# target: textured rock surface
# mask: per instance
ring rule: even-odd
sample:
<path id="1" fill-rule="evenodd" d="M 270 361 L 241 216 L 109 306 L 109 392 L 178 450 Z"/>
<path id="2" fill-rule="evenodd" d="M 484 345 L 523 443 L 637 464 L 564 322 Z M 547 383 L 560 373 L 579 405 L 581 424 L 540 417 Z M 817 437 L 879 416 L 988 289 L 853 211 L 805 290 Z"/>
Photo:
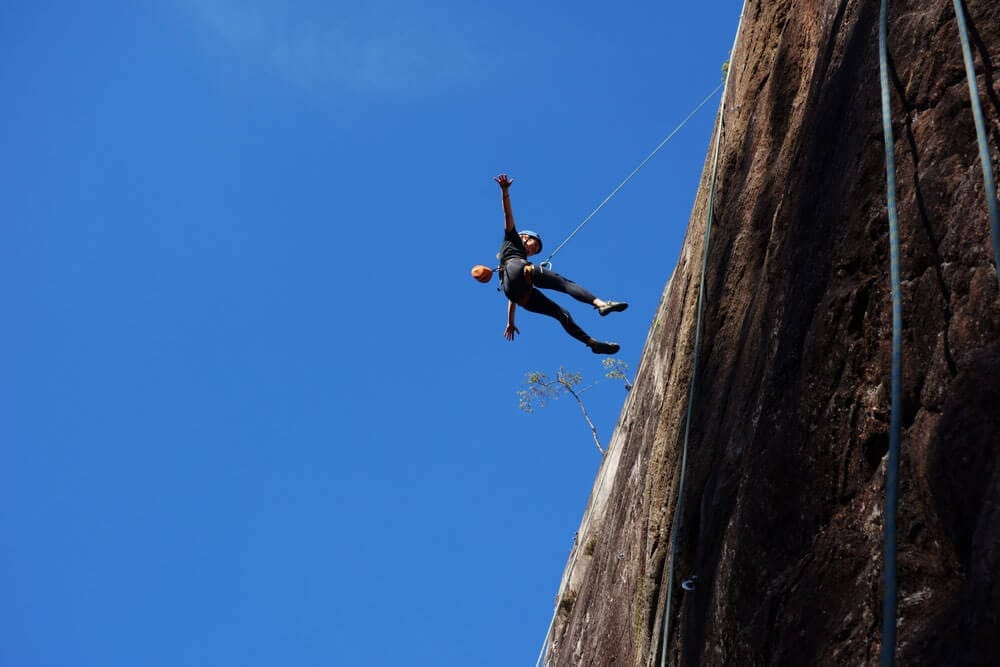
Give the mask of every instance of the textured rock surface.
<path id="1" fill-rule="evenodd" d="M 889 414 L 891 314 L 885 183 L 878 80 L 878 0 L 749 0 L 732 60 L 708 264 L 705 309 L 675 581 L 698 575 L 696 591 L 675 589 L 668 664 L 855 665 L 877 663 L 881 635 L 882 515 Z M 891 2 L 890 31 L 902 254 L 904 338 L 904 401 L 899 531 L 899 664 L 912 665 L 1000 664 L 1000 334 L 1000 303 L 968 92 L 951 0 Z M 637 376 L 597 482 L 563 581 L 562 599 L 550 639 L 548 665 L 659 665 L 669 540 L 687 407 L 709 176 L 707 163 L 681 258 L 667 286 Z M 968 0 L 981 93 L 995 166 L 1000 161 L 1000 2 Z"/>

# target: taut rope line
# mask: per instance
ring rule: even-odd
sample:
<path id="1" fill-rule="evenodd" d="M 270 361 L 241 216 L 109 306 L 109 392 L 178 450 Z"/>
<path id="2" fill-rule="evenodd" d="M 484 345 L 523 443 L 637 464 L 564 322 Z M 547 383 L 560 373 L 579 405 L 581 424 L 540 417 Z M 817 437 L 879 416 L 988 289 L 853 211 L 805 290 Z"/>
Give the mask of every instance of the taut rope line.
<path id="1" fill-rule="evenodd" d="M 896 178 L 887 49 L 888 0 L 881 0 L 879 34 L 881 104 L 886 170 L 890 252 L 890 273 L 893 323 L 891 369 L 891 409 L 884 522 L 883 568 L 884 576 L 882 641 L 880 663 L 882 667 L 891 667 L 894 663 L 896 643 L 897 601 L 896 519 L 898 503 L 898 486 L 902 401 L 901 396 L 902 374 L 902 310 L 900 276 L 900 256 L 896 191 Z"/>
<path id="2" fill-rule="evenodd" d="M 696 383 L 698 371 L 698 360 L 707 265 L 709 253 L 714 203 L 714 196 L 721 139 L 724 128 L 725 105 L 729 79 L 732 69 L 732 64 L 746 7 L 746 1 L 744 1 L 731 53 L 718 114 L 719 118 L 712 164 L 712 172 L 708 194 L 706 229 L 703 244 L 703 255 L 697 303 L 697 312 L 694 345 L 692 353 L 692 373 L 690 382 L 679 480 L 674 511 L 667 580 L 667 592 L 663 616 L 663 628 L 660 657 L 660 667 L 665 667 L 668 652 L 672 596 L 676 554 L 679 539 L 680 519 L 683 506 L 683 498 L 690 430 L 692 418 Z"/>
<path id="3" fill-rule="evenodd" d="M 974 60 L 970 48 L 962 0 L 953 0 L 970 92 L 970 99 L 977 135 L 980 159 L 982 166 L 989 216 L 995 269 L 1000 286 L 1000 207 L 998 201 L 987 137 L 978 90 Z"/>
<path id="4" fill-rule="evenodd" d="M 541 265 L 543 268 L 549 266 L 555 256 L 629 181 L 662 149 L 678 131 L 683 128 L 698 111 L 722 88 L 724 84 L 719 84 L 691 113 L 648 155 L 577 227 L 549 256 Z"/>
<path id="5" fill-rule="evenodd" d="M 551 254 L 540 266 L 547 267 L 551 265 L 551 260 L 617 193 L 633 177 L 668 143 L 671 138 L 690 121 L 693 117 L 725 84 L 720 84 L 688 114 L 674 130 L 664 139 L 660 143 L 578 226 Z M 534 666 L 539 667 L 547 660 L 550 643 L 549 638 L 558 615 L 560 598 L 563 592 L 560 587 L 557 597 L 554 611 L 549 624 L 540 652 Z M 572 554 L 567 570 L 571 572 L 575 566 L 582 544 L 576 543 L 571 552 Z M 585 516 L 584 525 L 577 537 L 581 540 L 589 527 L 590 517 L 589 511 Z M 597 491 L 598 496 L 606 478 L 602 474 Z"/>

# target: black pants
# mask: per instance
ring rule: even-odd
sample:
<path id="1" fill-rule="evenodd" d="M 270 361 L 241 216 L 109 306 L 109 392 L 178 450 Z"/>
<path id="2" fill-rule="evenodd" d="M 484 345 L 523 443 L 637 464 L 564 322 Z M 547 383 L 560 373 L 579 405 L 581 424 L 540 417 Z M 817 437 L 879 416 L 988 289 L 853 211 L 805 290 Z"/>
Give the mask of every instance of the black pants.
<path id="1" fill-rule="evenodd" d="M 580 328 L 571 317 L 570 313 L 542 293 L 538 288 L 555 290 L 568 294 L 578 301 L 592 305 L 596 297 L 586 289 L 572 281 L 550 270 L 545 270 L 532 264 L 530 284 L 525 275 L 525 267 L 529 264 L 522 260 L 509 260 L 504 267 L 503 285 L 506 296 L 512 301 L 529 311 L 549 316 L 555 318 L 571 336 L 585 343 L 594 340 Z"/>

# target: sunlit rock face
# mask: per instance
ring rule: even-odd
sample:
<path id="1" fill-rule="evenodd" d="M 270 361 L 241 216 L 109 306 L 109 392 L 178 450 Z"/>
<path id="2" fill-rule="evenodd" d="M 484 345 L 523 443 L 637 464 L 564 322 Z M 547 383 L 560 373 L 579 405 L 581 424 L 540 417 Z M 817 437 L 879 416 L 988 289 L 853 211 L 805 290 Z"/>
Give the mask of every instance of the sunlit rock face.
<path id="1" fill-rule="evenodd" d="M 891 312 L 885 166 L 879 91 L 877 0 L 748 0 L 732 60 L 721 140 L 677 559 L 666 663 L 677 665 L 864 665 L 877 663 L 881 640 L 882 534 L 890 408 Z M 952 0 L 892 1 L 889 40 L 900 223 L 903 320 L 902 462 L 900 471 L 898 665 L 999 665 L 1000 656 L 1000 303 L 973 117 Z M 711 166 L 710 150 L 684 248 L 663 296 L 634 384 L 597 481 L 566 572 L 546 662 L 553 665 L 659 665 L 663 644 L 667 565 L 694 355 L 695 326 Z M 966 0 L 995 177 L 1000 174 L 1000 1 Z"/>

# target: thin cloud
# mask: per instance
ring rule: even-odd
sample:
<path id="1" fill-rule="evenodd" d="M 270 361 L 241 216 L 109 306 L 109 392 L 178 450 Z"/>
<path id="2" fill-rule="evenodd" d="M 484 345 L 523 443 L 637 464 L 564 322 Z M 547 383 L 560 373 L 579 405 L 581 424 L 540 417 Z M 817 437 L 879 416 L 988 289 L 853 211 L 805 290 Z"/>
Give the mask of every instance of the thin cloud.
<path id="1" fill-rule="evenodd" d="M 305 87 L 334 86 L 387 94 L 442 91 L 480 81 L 483 59 L 454 23 L 424 7 L 379 6 L 370 2 L 364 3 L 364 9 L 320 6 L 312 16 L 296 15 L 292 7 L 267 0 L 239 3 L 229 0 L 193 0 L 191 5 L 200 28 L 239 58 L 273 70 L 283 78 Z"/>

